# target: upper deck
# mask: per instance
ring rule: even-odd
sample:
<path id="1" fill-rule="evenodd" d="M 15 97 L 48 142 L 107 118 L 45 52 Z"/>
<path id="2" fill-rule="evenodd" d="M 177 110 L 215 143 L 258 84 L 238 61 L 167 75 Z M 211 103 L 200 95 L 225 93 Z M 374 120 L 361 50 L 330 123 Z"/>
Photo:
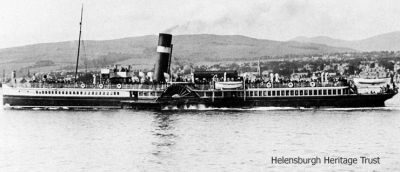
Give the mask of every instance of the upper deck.
<path id="1" fill-rule="evenodd" d="M 168 86 L 176 84 L 183 85 L 187 85 L 191 86 L 195 90 L 217 90 L 221 89 L 215 87 L 216 82 L 204 83 L 178 82 L 169 82 L 162 84 L 143 83 L 123 84 L 78 84 L 56 83 L 27 83 L 11 84 L 10 87 L 21 88 L 65 88 L 88 89 L 124 89 L 147 90 L 165 90 Z M 223 88 L 220 90 L 231 90 L 254 89 L 260 89 L 287 88 L 291 89 L 296 88 L 305 88 L 328 87 L 346 87 L 349 85 L 337 82 L 338 83 L 322 83 L 312 82 L 314 83 L 306 82 L 299 82 L 277 83 L 246 83 L 242 82 L 239 87 L 229 89 Z M 218 83 L 226 83 L 224 82 L 217 82 Z"/>

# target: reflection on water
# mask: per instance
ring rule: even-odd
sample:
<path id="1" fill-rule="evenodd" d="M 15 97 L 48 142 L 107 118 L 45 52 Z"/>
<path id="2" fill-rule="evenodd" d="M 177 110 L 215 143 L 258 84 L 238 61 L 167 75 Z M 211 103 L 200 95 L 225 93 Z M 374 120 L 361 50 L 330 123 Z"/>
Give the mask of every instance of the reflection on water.
<path id="1" fill-rule="evenodd" d="M 325 169 L 332 171 L 346 171 L 354 169 L 362 171 L 400 171 L 400 108 L 398 102 L 393 102 L 389 107 L 377 108 L 308 109 L 300 108 L 257 108 L 249 110 L 237 109 L 218 109 L 202 111 L 168 111 L 163 112 L 120 110 L 91 110 L 87 111 L 53 110 L 4 110 L 0 106 L 0 171 L 283 171 L 294 170 L 307 171 L 321 171 Z M 283 165 L 275 165 L 270 163 L 271 156 L 302 156 L 306 157 L 341 156 L 345 157 L 364 156 L 379 156 L 383 160 L 381 165 L 328 166 L 324 165 L 309 166 Z"/>
<path id="2" fill-rule="evenodd" d="M 155 149 L 152 154 L 158 157 L 167 156 L 167 155 L 173 148 L 177 136 L 174 133 L 174 129 L 173 125 L 175 121 L 174 122 L 174 117 L 172 113 L 164 113 L 158 112 L 153 115 L 154 117 L 153 125 L 155 129 L 152 131 L 154 136 L 156 137 L 155 141 L 152 143 L 155 147 Z"/>

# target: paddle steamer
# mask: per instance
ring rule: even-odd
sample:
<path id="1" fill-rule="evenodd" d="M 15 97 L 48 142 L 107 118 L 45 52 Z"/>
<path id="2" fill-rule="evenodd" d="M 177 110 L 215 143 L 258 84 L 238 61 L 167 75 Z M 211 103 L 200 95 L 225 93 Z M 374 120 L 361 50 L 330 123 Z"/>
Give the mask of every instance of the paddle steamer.
<path id="1" fill-rule="evenodd" d="M 191 82 L 166 82 L 165 75 L 169 69 L 172 35 L 161 33 L 159 37 L 159 43 L 157 49 L 159 56 L 156 62 L 154 76 L 152 83 L 135 83 L 128 74 L 128 70 L 123 72 L 110 70 L 101 73 L 109 76 L 118 76 L 119 79 L 112 82 L 100 82 L 96 84 L 81 84 L 75 83 L 69 84 L 26 83 L 22 85 L 3 85 L 3 105 L 11 107 L 41 107 L 92 108 L 96 107 L 107 108 L 126 108 L 145 109 L 149 108 L 160 109 L 176 106 L 180 108 L 193 105 L 194 106 L 203 105 L 213 107 L 242 107 L 246 108 L 260 106 L 293 107 L 370 107 L 385 106 L 384 102 L 396 95 L 398 91 L 394 83 L 381 88 L 380 92 L 366 93 L 359 93 L 354 82 L 344 80 L 333 83 L 329 82 L 314 81 L 308 82 L 284 82 L 274 79 L 266 83 L 253 83 L 242 77 L 233 71 L 218 71 L 194 72 Z"/>
<path id="2" fill-rule="evenodd" d="M 181 108 L 202 105 L 212 107 L 234 107 L 245 108 L 259 106 L 298 107 L 368 107 L 385 106 L 384 102 L 398 93 L 397 88 L 394 83 L 382 88 L 378 91 L 369 93 L 359 93 L 355 82 L 344 81 L 329 83 L 323 75 L 321 81 L 301 82 L 283 82 L 276 77 L 272 76 L 270 82 L 262 83 L 253 83 L 242 77 L 238 76 L 237 72 L 231 71 L 211 71 L 195 72 L 190 82 L 170 82 L 165 79 L 170 67 L 172 48 L 172 35 L 161 33 L 156 50 L 159 54 L 155 64 L 155 70 L 151 82 L 137 84 L 129 74 L 130 70 L 107 69 L 101 71 L 102 80 L 91 84 L 85 83 L 76 83 L 77 67 L 75 73 L 75 83 L 69 84 L 30 83 L 20 84 L 3 84 L 3 103 L 5 107 L 56 108 L 123 108 L 146 109 L 161 109 L 175 107 Z M 81 31 L 80 30 L 77 60 L 78 65 L 79 57 Z M 81 18 L 80 29 L 82 25 L 82 16 Z"/>

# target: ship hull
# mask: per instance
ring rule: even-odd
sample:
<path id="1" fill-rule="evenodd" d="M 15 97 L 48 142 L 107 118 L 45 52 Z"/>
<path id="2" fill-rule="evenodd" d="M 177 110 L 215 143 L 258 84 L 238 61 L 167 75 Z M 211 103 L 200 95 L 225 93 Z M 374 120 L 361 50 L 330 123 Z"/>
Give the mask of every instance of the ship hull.
<path id="1" fill-rule="evenodd" d="M 111 89 L 93 89 L 71 88 L 14 88 L 7 86 L 3 89 L 3 105 L 6 107 L 37 108 L 35 107 L 44 108 L 52 107 L 73 108 L 130 108 L 130 105 L 137 102 L 154 102 L 157 97 L 148 95 L 139 97 L 137 90 Z M 140 104 L 149 108 L 145 104 Z"/>
<path id="2" fill-rule="evenodd" d="M 117 98 L 113 98 L 91 97 L 50 97 L 28 96 L 17 96 L 3 95 L 3 104 L 8 106 L 15 107 L 89 107 L 87 108 L 94 107 L 98 107 L 119 108 L 123 107 L 121 101 L 130 99 Z"/>
<path id="3" fill-rule="evenodd" d="M 208 99 L 194 99 L 190 101 L 171 101 L 159 102 L 159 105 L 154 104 L 154 107 L 161 108 L 164 106 L 185 104 L 189 104 L 193 105 L 198 104 L 204 104 L 210 107 L 241 107 L 245 108 L 258 107 L 309 107 L 313 108 L 326 107 L 381 107 L 385 106 L 385 101 L 393 97 L 395 94 L 379 94 L 375 95 L 357 95 L 335 96 L 321 96 L 299 97 L 261 97 L 257 98 L 253 97 L 249 97 L 245 100 L 242 98 L 221 98 L 212 100 Z M 3 104 L 12 107 L 84 107 L 91 108 L 96 107 L 119 108 L 128 107 L 126 108 L 141 106 L 141 102 L 152 101 L 150 100 L 133 100 L 129 98 L 112 98 L 90 97 L 50 97 L 28 96 L 17 96 L 3 95 Z M 125 103 L 127 102 L 133 102 L 131 103 Z"/>
<path id="4" fill-rule="evenodd" d="M 123 108 L 146 109 L 160 109 L 173 106 L 182 107 L 203 104 L 210 107 L 236 107 L 240 108 L 263 107 L 304 107 L 308 108 L 331 107 L 381 107 L 385 106 L 385 101 L 397 94 L 397 91 L 388 91 L 384 93 L 372 94 L 350 94 L 348 88 L 344 87 L 299 88 L 254 89 L 250 90 L 245 90 L 246 94 L 241 90 L 194 90 L 186 85 L 171 85 L 166 90 L 140 89 L 90 89 L 68 88 L 15 88 L 7 87 L 3 88 L 3 105 L 13 107 L 74 107 L 97 108 Z"/>
<path id="5" fill-rule="evenodd" d="M 274 97 L 248 98 L 245 100 L 242 98 L 235 98 L 237 99 L 228 98 L 216 99 L 212 102 L 207 102 L 208 106 L 223 107 L 304 107 L 308 108 L 331 107 L 381 107 L 385 106 L 385 101 L 393 97 L 395 94 L 377 94 L 375 95 L 357 95 L 335 96 L 328 96 L 290 97 Z"/>

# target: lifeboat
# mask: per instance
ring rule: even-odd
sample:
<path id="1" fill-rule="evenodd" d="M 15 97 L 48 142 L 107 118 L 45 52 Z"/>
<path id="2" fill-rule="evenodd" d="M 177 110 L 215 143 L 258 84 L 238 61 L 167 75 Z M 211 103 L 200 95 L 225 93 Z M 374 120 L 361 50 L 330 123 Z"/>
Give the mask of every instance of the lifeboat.
<path id="1" fill-rule="evenodd" d="M 358 93 L 363 93 L 361 94 L 370 93 L 374 93 L 381 92 L 382 87 L 387 87 L 387 85 L 392 85 L 390 82 L 391 78 L 373 78 L 375 79 L 367 78 L 353 78 L 354 83 L 357 87 L 358 89 Z"/>
<path id="2" fill-rule="evenodd" d="M 229 82 L 216 82 L 215 84 L 215 88 L 218 89 L 229 89 L 238 88 L 242 87 L 243 83 L 240 81 L 233 81 Z"/>
<path id="3" fill-rule="evenodd" d="M 375 79 L 359 78 L 353 78 L 353 81 L 357 84 L 361 84 L 376 85 L 380 85 L 390 83 L 390 78 L 379 78 Z"/>

